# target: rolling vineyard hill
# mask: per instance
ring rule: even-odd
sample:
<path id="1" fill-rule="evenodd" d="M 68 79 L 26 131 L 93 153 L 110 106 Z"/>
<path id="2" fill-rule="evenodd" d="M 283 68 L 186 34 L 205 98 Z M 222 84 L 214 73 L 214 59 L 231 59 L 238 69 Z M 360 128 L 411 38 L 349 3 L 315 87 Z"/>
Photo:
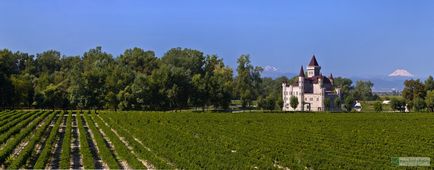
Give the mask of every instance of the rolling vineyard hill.
<path id="1" fill-rule="evenodd" d="M 390 160 L 394 157 L 427 157 L 434 158 L 434 115 L 426 113 L 290 113 L 228 113 L 156 112 L 118 112 L 102 111 L 98 113 L 71 111 L 23 111 L 15 110 L 0 112 L 0 169 L 19 169 L 23 168 L 46 169 L 193 169 L 301 169 L 309 168 L 318 169 L 379 169 L 396 168 Z"/>

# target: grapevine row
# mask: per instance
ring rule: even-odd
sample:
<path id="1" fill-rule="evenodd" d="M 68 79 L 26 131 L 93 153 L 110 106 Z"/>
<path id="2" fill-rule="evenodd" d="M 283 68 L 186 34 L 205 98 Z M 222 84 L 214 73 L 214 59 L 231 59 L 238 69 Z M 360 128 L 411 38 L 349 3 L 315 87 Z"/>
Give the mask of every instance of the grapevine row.
<path id="1" fill-rule="evenodd" d="M 125 160 L 126 160 L 130 168 L 137 169 L 144 169 L 147 167 L 144 167 L 142 163 L 138 161 L 138 160 L 135 156 L 131 156 L 130 150 L 126 147 L 124 143 L 118 138 L 115 133 L 111 131 L 111 129 L 107 126 L 99 119 L 95 118 L 96 117 L 95 114 L 92 113 L 92 115 L 91 119 L 97 123 L 99 128 L 103 131 L 105 135 L 109 138 L 112 143 L 118 154 L 120 159 Z"/>
<path id="2" fill-rule="evenodd" d="M 80 134 L 79 137 L 80 148 L 80 152 L 82 157 L 84 169 L 95 169 L 94 159 L 89 147 L 88 140 L 89 140 L 85 132 L 82 121 L 82 117 L 80 113 L 78 113 L 77 116 L 77 123 Z"/>
<path id="3" fill-rule="evenodd" d="M 116 160 L 112 154 L 110 150 L 106 145 L 104 139 L 86 113 L 85 115 L 84 113 L 84 118 L 86 122 L 88 127 L 93 134 L 93 136 L 96 142 L 96 145 L 100 154 L 101 158 L 106 162 L 110 169 L 120 169 L 120 167 Z"/>
<path id="4" fill-rule="evenodd" d="M 21 141 L 37 127 L 37 125 L 51 112 L 44 112 L 43 114 L 34 120 L 24 129 L 20 131 L 20 133 L 6 143 L 4 147 L 0 150 L 0 162 L 5 162 L 6 159 L 12 152 Z"/>
<path id="5" fill-rule="evenodd" d="M 64 138 L 62 142 L 62 150 L 60 160 L 60 168 L 63 169 L 68 169 L 70 168 L 71 154 L 71 147 L 70 149 L 71 143 L 71 134 L 72 126 L 71 128 L 72 120 L 72 113 L 70 112 L 69 111 L 68 116 L 66 122 L 65 134 Z"/>
<path id="6" fill-rule="evenodd" d="M 24 165 L 31 155 L 33 151 L 36 144 L 42 139 L 42 134 L 43 136 L 44 132 L 50 124 L 56 115 L 57 114 L 51 114 L 48 118 L 36 131 L 34 135 L 30 140 L 23 150 L 22 150 L 18 156 L 11 164 L 8 168 L 11 169 L 18 169 L 22 166 Z"/>
<path id="7" fill-rule="evenodd" d="M 50 133 L 49 137 L 47 138 L 45 146 L 41 152 L 33 168 L 34 169 L 44 169 L 46 164 L 47 163 L 53 146 L 55 141 L 55 139 L 58 134 L 59 129 L 60 125 L 62 122 L 64 114 L 64 112 L 57 114 L 58 116 L 57 120 Z"/>

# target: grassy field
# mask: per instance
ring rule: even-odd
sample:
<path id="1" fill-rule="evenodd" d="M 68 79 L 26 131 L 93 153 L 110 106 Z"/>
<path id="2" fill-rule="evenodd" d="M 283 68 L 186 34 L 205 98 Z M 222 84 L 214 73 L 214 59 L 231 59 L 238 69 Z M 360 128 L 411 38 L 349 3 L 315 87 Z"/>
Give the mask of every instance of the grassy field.
<path id="1" fill-rule="evenodd" d="M 0 163 L 3 168 L 79 168 L 142 169 L 146 168 L 171 169 L 272 169 L 303 169 L 307 168 L 320 169 L 378 169 L 397 168 L 391 161 L 391 157 L 427 157 L 434 158 L 434 114 L 424 113 L 203 113 L 181 112 L 112 112 L 86 113 L 53 111 L 2 111 L 0 115 Z"/>

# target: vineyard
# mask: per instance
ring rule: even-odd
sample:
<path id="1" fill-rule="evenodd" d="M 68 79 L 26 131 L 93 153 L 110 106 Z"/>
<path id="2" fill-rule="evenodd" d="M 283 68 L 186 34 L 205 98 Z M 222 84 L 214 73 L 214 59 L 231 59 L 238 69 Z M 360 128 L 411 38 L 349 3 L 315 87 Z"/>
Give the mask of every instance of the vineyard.
<path id="1" fill-rule="evenodd" d="M 375 169 L 394 168 L 391 157 L 427 157 L 434 158 L 434 115 L 426 113 L 286 113 L 203 113 L 181 112 L 117 112 L 103 111 L 96 113 L 73 111 L 0 111 L 0 169 L 18 169 L 22 168 L 39 169 L 181 169 L 301 169 L 309 168 L 318 169 Z"/>

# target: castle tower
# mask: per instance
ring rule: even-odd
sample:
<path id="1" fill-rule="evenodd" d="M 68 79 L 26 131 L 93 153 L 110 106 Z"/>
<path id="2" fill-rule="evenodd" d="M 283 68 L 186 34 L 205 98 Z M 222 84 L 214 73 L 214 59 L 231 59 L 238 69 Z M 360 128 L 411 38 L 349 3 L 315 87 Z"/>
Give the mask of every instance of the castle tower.
<path id="1" fill-rule="evenodd" d="M 299 76 L 299 80 L 298 82 L 299 86 L 299 90 L 300 90 L 298 95 L 297 97 L 299 101 L 299 105 L 298 107 L 300 111 L 304 111 L 304 84 L 305 76 L 303 67 L 302 65 L 300 71 Z"/>
<path id="2" fill-rule="evenodd" d="M 332 74 L 330 74 L 329 79 L 332 85 L 334 85 L 334 79 Z"/>
<path id="3" fill-rule="evenodd" d="M 314 54 L 307 68 L 308 77 L 311 78 L 309 77 L 319 76 L 320 74 L 321 67 L 319 65 L 316 59 L 315 55 Z"/>

